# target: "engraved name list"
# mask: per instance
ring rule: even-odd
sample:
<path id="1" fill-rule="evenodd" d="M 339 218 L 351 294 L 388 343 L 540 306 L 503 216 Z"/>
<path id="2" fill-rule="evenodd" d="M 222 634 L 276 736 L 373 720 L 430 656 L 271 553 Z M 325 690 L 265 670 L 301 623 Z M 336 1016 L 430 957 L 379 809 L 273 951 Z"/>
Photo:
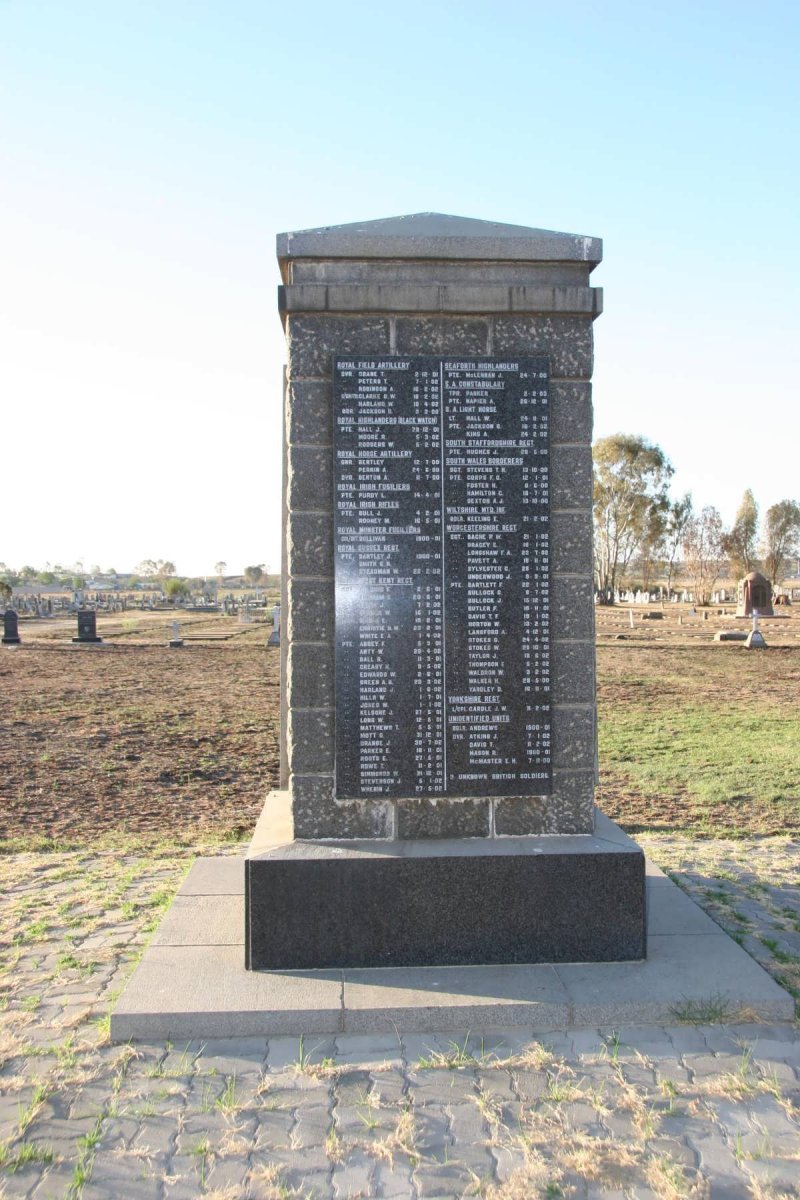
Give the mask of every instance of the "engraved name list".
<path id="1" fill-rule="evenodd" d="M 548 359 L 538 358 L 336 358 L 334 376 L 336 676 L 336 795 L 341 798 L 542 795 L 551 792 L 550 697 Z"/>

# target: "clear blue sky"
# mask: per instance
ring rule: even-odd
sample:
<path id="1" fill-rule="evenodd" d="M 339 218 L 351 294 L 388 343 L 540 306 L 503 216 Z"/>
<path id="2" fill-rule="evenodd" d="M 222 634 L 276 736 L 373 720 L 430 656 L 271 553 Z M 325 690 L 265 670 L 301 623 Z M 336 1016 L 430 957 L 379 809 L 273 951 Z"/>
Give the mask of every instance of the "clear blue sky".
<path id="1" fill-rule="evenodd" d="M 0 0 L 0 364 L 3 507 L 0 559 L 12 564 L 76 561 L 124 570 L 146 557 L 171 558 L 182 573 L 210 573 L 220 558 L 237 571 L 250 562 L 278 563 L 281 330 L 276 311 L 274 238 L 277 231 L 430 210 L 601 236 L 606 259 L 593 278 L 606 289 L 606 312 L 596 324 L 595 433 L 639 432 L 660 443 L 676 467 L 675 492 L 691 489 L 698 504 L 713 502 L 730 522 L 744 487 L 752 487 L 763 509 L 782 497 L 800 498 L 800 435 L 797 252 L 800 8 L 796 3 L 501 2 L 303 3 L 233 0 Z"/>

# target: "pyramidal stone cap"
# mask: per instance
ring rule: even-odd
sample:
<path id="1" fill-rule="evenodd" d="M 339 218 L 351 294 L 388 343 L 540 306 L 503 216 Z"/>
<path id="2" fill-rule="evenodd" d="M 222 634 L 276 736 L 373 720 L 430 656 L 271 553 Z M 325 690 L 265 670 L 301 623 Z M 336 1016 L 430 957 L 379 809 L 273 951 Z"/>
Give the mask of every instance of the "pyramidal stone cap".
<path id="1" fill-rule="evenodd" d="M 599 238 L 437 213 L 418 213 L 409 215 L 277 234 L 277 256 L 282 267 L 290 260 L 301 258 L 474 259 L 494 260 L 584 262 L 596 265 L 602 260 L 602 242 Z"/>

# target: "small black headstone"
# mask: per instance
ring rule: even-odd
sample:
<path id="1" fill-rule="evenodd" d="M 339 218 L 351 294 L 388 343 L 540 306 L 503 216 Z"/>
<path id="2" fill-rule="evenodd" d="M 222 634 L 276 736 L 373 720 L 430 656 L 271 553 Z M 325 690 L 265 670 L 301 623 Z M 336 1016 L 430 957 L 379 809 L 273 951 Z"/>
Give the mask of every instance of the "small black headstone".
<path id="1" fill-rule="evenodd" d="M 77 613 L 78 627 L 78 637 L 71 640 L 76 643 L 99 643 L 102 639 L 97 636 L 96 627 L 96 613 L 91 610 L 84 610 Z"/>
<path id="2" fill-rule="evenodd" d="M 21 640 L 18 633 L 18 616 L 16 612 L 12 610 L 7 610 L 4 614 L 4 630 L 2 640 L 2 644 L 7 645 L 13 645 L 20 644 Z"/>

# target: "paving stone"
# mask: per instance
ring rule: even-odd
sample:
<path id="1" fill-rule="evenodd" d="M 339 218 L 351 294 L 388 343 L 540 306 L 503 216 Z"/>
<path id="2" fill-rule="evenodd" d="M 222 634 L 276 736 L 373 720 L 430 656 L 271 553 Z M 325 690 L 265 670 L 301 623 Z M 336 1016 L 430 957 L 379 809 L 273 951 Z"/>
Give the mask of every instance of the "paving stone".
<path id="1" fill-rule="evenodd" d="M 476 1103 L 457 1103 L 448 1109 L 449 1131 L 454 1143 L 454 1158 L 459 1159 L 462 1147 L 466 1144 L 471 1145 L 484 1142 L 488 1133 L 487 1118 L 484 1114 L 484 1110 Z"/>
<path id="2" fill-rule="evenodd" d="M 29 1194 L 36 1200 L 62 1200 L 67 1195 L 73 1179 L 73 1167 L 68 1163 L 57 1163 L 48 1169 L 46 1173 Z"/>
<path id="3" fill-rule="evenodd" d="M 571 1032 L 572 1052 L 577 1055 L 585 1055 L 596 1056 L 606 1052 L 606 1038 L 600 1030 L 594 1029 L 579 1029 Z"/>
<path id="4" fill-rule="evenodd" d="M 434 1165 L 426 1164 L 415 1169 L 413 1179 L 418 1197 L 462 1197 L 468 1189 L 476 1185 L 476 1177 L 474 1173 L 457 1164 L 442 1163 Z"/>
<path id="5" fill-rule="evenodd" d="M 374 1195 L 382 1200 L 406 1200 L 413 1195 L 412 1167 L 396 1159 L 393 1163 L 377 1162 L 372 1179 Z"/>
<path id="6" fill-rule="evenodd" d="M 797 1137 L 800 1133 L 800 1127 L 797 1121 L 788 1116 L 786 1112 L 775 1097 L 770 1095 L 761 1095 L 747 1101 L 747 1109 L 752 1119 L 768 1133 L 780 1136 Z"/>
<path id="7" fill-rule="evenodd" d="M 364 1103 L 372 1088 L 372 1081 L 368 1069 L 354 1069 L 336 1073 L 333 1083 L 333 1090 L 335 1102 L 338 1106 Z"/>
<path id="8" fill-rule="evenodd" d="M 374 1195 L 372 1188 L 372 1178 L 375 1172 L 375 1159 L 359 1149 L 349 1151 L 344 1161 L 335 1165 L 332 1174 L 332 1185 L 334 1196 L 339 1200 L 356 1200 L 356 1198 L 368 1198 Z"/>
<path id="9" fill-rule="evenodd" d="M 387 1135 L 397 1124 L 397 1113 L 393 1110 L 364 1104 L 358 1105 L 344 1105 L 338 1104 L 333 1112 L 333 1120 L 337 1134 L 343 1137 L 362 1139 L 368 1137 L 372 1140 Z"/>
<path id="10" fill-rule="evenodd" d="M 413 1033 L 402 1035 L 403 1059 L 410 1068 L 416 1067 L 421 1060 L 425 1060 L 435 1053 L 447 1053 L 452 1051 L 452 1037 L 433 1034 L 420 1034 Z"/>
<path id="11" fill-rule="evenodd" d="M 698 1165 L 699 1157 L 696 1152 L 683 1141 L 675 1138 L 655 1136 L 647 1140 L 647 1149 L 650 1153 L 668 1158 L 672 1162 L 677 1163 L 694 1171 Z"/>
<path id="12" fill-rule="evenodd" d="M 670 1038 L 676 1051 L 680 1055 L 703 1052 L 708 1049 L 704 1034 L 699 1028 L 688 1026 L 680 1025 L 665 1027 L 665 1031 Z"/>
<path id="13" fill-rule="evenodd" d="M 321 1147 L 305 1148 L 300 1156 L 296 1151 L 260 1150 L 253 1152 L 251 1164 L 251 1190 L 254 1196 L 270 1195 L 269 1187 L 259 1188 L 258 1180 L 266 1170 L 268 1180 L 278 1172 L 281 1186 L 301 1188 L 304 1197 L 308 1194 L 331 1198 L 333 1194 L 330 1180 L 332 1165 Z"/>
<path id="14" fill-rule="evenodd" d="M 525 1101 L 532 1102 L 539 1099 L 546 1093 L 549 1083 L 549 1077 L 545 1071 L 538 1071 L 512 1068 L 511 1074 L 514 1088 L 519 1096 Z"/>
<path id="15" fill-rule="evenodd" d="M 491 1147 L 491 1154 L 495 1164 L 494 1169 L 494 1175 L 501 1184 L 505 1183 L 514 1176 L 516 1172 L 521 1171 L 526 1163 L 526 1153 L 520 1146 L 501 1145 Z"/>
<path id="16" fill-rule="evenodd" d="M 694 1078 L 713 1077 L 724 1074 L 738 1074 L 743 1062 L 742 1053 L 735 1055 L 730 1054 L 714 1055 L 684 1055 L 683 1060 L 685 1066 L 692 1071 Z"/>
<path id="17" fill-rule="evenodd" d="M 678 1090 L 685 1087 L 689 1084 L 691 1076 L 689 1070 L 674 1060 L 663 1059 L 658 1062 L 656 1074 L 660 1085 L 662 1081 L 668 1081 L 674 1084 Z"/>
<path id="18" fill-rule="evenodd" d="M 637 1063 L 622 1062 L 620 1067 L 623 1078 L 630 1084 L 643 1089 L 653 1089 L 656 1085 L 656 1075 L 655 1070 Z"/>
<path id="19" fill-rule="evenodd" d="M 49 1147 L 56 1158 L 73 1159 L 79 1151 L 78 1140 L 93 1130 L 96 1120 L 60 1118 L 43 1119 L 35 1118 L 24 1131 L 24 1140 Z"/>
<path id="20" fill-rule="evenodd" d="M 752 1200 L 746 1177 L 737 1165 L 735 1157 L 718 1133 L 704 1137 L 696 1137 L 692 1131 L 687 1131 L 687 1144 L 698 1154 L 701 1169 L 711 1182 L 711 1196 L 730 1196 L 732 1200 Z"/>
<path id="21" fill-rule="evenodd" d="M 143 1120 L 133 1143 L 133 1148 L 154 1155 L 169 1155 L 175 1150 L 176 1140 L 181 1143 L 190 1135 L 186 1129 L 179 1134 L 177 1124 L 172 1117 L 163 1117 L 153 1116 Z"/>
<path id="22" fill-rule="evenodd" d="M 795 1069 L 788 1063 L 781 1061 L 769 1060 L 765 1061 L 760 1059 L 753 1063 L 762 1077 L 770 1082 L 775 1081 L 791 1086 L 797 1081 L 797 1075 Z"/>
<path id="23" fill-rule="evenodd" d="M 296 1124 L 292 1132 L 292 1140 L 294 1145 L 303 1149 L 323 1145 L 329 1133 L 334 1126 L 333 1118 L 330 1108 L 321 1106 L 304 1108 L 298 1111 Z"/>
<path id="24" fill-rule="evenodd" d="M 404 1102 L 407 1086 L 407 1080 L 405 1074 L 397 1069 L 384 1072 L 370 1072 L 371 1089 L 374 1095 L 379 1098 L 381 1104 L 390 1105 L 396 1105 Z"/>
<path id="25" fill-rule="evenodd" d="M 414 1146 L 423 1156 L 440 1161 L 449 1157 L 451 1141 L 447 1113 L 442 1109 L 430 1107 L 414 1110 Z"/>
<path id="26" fill-rule="evenodd" d="M 100 1148 L 103 1153 L 111 1153 L 118 1149 L 126 1149 L 132 1144 L 139 1130 L 140 1124 L 139 1119 L 123 1114 L 109 1117 L 103 1123 Z"/>
<path id="27" fill-rule="evenodd" d="M 247 1157 L 225 1157 L 215 1157 L 210 1171 L 207 1177 L 207 1186 L 209 1190 L 223 1191 L 229 1188 L 235 1189 L 236 1194 L 242 1194 L 244 1190 L 244 1182 L 251 1168 Z"/>
<path id="28" fill-rule="evenodd" d="M 618 1044 L 618 1057 L 622 1058 L 639 1053 L 647 1057 L 673 1056 L 675 1049 L 668 1031 L 662 1027 L 654 1026 L 624 1026 L 614 1031 Z"/>
<path id="29" fill-rule="evenodd" d="M 335 1059 L 337 1066 L 350 1064 L 376 1066 L 385 1064 L 395 1067 L 401 1066 L 402 1060 L 402 1045 L 400 1039 L 395 1035 L 368 1034 L 370 1035 L 345 1034 L 335 1037 Z"/>
<path id="30" fill-rule="evenodd" d="M 741 1053 L 741 1038 L 735 1026 L 706 1026 L 700 1027 L 704 1035 L 709 1050 L 720 1053 Z"/>
<path id="31" fill-rule="evenodd" d="M 14 1171 L 13 1175 L 9 1177 L 4 1172 L 6 1188 L 0 1195 L 11 1197 L 28 1197 L 35 1193 L 48 1169 L 44 1164 L 32 1164 Z"/>
<path id="32" fill-rule="evenodd" d="M 470 1070 L 424 1069 L 416 1072 L 410 1072 L 408 1076 L 408 1094 L 415 1106 L 435 1105 L 440 1106 L 453 1104 L 476 1095 L 476 1075 Z"/>
<path id="33" fill-rule="evenodd" d="M 283 1073 L 265 1077 L 260 1086 L 260 1100 L 262 1108 L 282 1108 L 289 1107 L 297 1110 L 310 1106 L 314 1107 L 331 1103 L 332 1083 L 330 1079 L 297 1073 Z"/>
<path id="34" fill-rule="evenodd" d="M 478 1068 L 475 1073 L 475 1084 L 478 1092 L 487 1095 L 494 1100 L 507 1101 L 516 1099 L 511 1072 L 505 1069 L 497 1068 Z"/>
<path id="35" fill-rule="evenodd" d="M 326 1059 L 335 1059 L 336 1043 L 333 1038 L 313 1035 L 302 1039 L 302 1046 L 300 1037 L 275 1037 L 269 1039 L 267 1054 L 267 1068 L 271 1072 L 284 1070 L 288 1067 L 299 1066 L 301 1062 L 310 1065 L 318 1065 Z"/>
<path id="36" fill-rule="evenodd" d="M 796 1156 L 785 1158 L 770 1156 L 769 1159 L 763 1160 L 757 1158 L 753 1160 L 746 1159 L 743 1165 L 745 1171 L 767 1187 L 773 1194 L 776 1189 L 780 1191 L 786 1190 L 790 1196 L 798 1195 L 798 1162 Z"/>
<path id="37" fill-rule="evenodd" d="M 291 1143 L 290 1138 L 292 1130 L 295 1124 L 295 1118 L 292 1111 L 283 1110 L 267 1111 L 262 1109 L 256 1113 L 257 1123 L 255 1137 L 255 1145 L 262 1149 L 266 1148 L 287 1149 Z"/>

